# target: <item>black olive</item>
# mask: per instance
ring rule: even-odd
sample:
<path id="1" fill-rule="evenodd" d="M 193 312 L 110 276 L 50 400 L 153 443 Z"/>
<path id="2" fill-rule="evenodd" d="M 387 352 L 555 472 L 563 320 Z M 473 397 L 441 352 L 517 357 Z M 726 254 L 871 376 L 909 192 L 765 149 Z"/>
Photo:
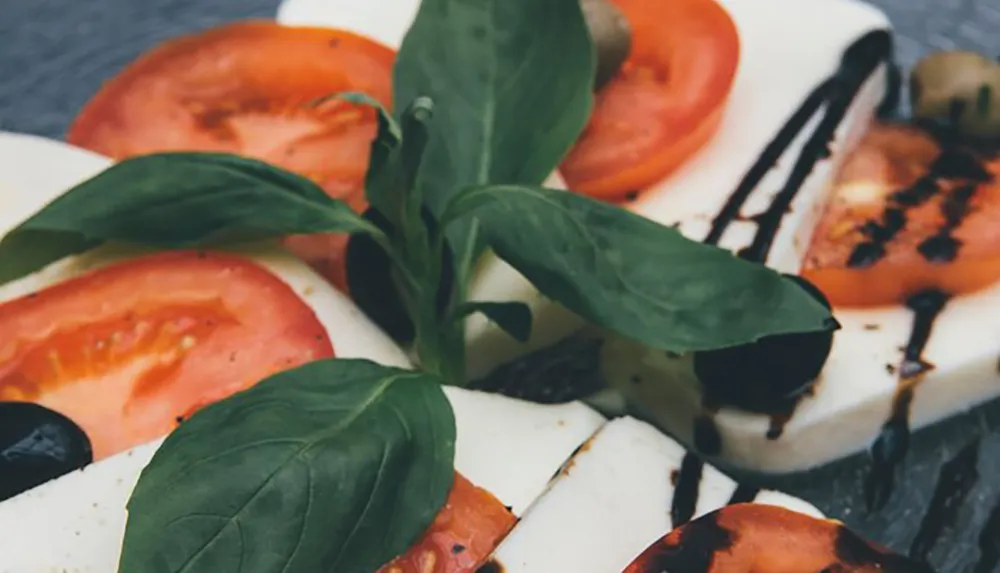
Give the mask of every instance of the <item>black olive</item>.
<path id="1" fill-rule="evenodd" d="M 351 297 L 361 310 L 377 325 L 398 343 L 405 346 L 411 344 L 415 338 L 415 329 L 392 279 L 390 258 L 375 241 L 366 235 L 353 235 L 348 241 L 346 253 L 347 284 Z M 446 248 L 441 260 L 442 276 L 437 295 L 437 309 L 442 315 L 450 301 L 453 280 L 452 253 Z M 392 237 L 395 232 L 388 220 L 374 208 L 370 208 L 362 215 Z M 422 212 L 424 222 L 431 233 L 436 233 L 436 221 L 428 209 L 424 208 Z"/>
<path id="2" fill-rule="evenodd" d="M 0 402 L 0 502 L 60 476 L 85 466 L 93 461 L 91 445 L 85 433 L 73 422 L 63 415 L 36 404 L 24 402 Z"/>
<path id="3" fill-rule="evenodd" d="M 701 384 L 705 403 L 714 407 L 728 406 L 752 412 L 771 413 L 783 410 L 799 396 L 810 389 L 818 377 L 831 351 L 834 331 L 771 335 L 749 344 L 710 351 L 696 352 L 694 356 L 694 371 Z M 829 309 L 829 302 L 819 289 L 801 277 L 785 275 Z"/>
<path id="4" fill-rule="evenodd" d="M 614 77 L 630 54 L 632 42 L 632 34 L 631 27 L 621 10 L 608 0 L 580 0 L 588 28 L 594 45 L 597 58 L 594 88 L 598 90 Z"/>

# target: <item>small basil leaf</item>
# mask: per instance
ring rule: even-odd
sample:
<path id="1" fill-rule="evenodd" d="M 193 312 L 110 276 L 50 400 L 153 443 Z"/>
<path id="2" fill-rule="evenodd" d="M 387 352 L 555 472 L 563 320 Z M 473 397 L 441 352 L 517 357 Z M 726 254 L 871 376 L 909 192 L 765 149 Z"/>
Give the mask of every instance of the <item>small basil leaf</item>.
<path id="1" fill-rule="evenodd" d="M 455 320 L 460 319 L 477 312 L 482 314 L 495 323 L 513 338 L 520 342 L 525 343 L 529 340 L 532 328 L 532 315 L 530 307 L 520 302 L 467 302 L 457 307 L 454 313 Z"/>
<path id="2" fill-rule="evenodd" d="M 594 323 L 651 346 L 677 352 L 712 349 L 747 343 L 775 334 L 829 330 L 837 327 L 828 310 L 801 288 L 766 267 L 738 259 L 729 252 L 685 239 L 680 233 L 618 207 L 569 192 L 519 186 L 497 186 L 468 190 L 450 208 L 469 211 L 480 220 L 484 236 L 497 255 L 521 272 L 543 294 Z"/>
<path id="3" fill-rule="evenodd" d="M 591 108 L 595 59 L 590 36 L 578 0 L 423 0 L 414 22 L 402 44 L 395 67 L 393 102 L 410 102 L 423 95 L 432 98 L 436 107 L 419 179 L 424 198 L 434 214 L 440 216 L 451 197 L 465 186 L 492 183 L 541 183 L 572 146 L 588 120 Z M 477 237 L 475 219 L 467 219 L 449 227 L 448 235 L 456 254 L 456 275 L 465 282 L 484 246 Z"/>
<path id="4" fill-rule="evenodd" d="M 399 344 L 405 346 L 412 344 L 416 335 L 414 324 L 402 299 L 392 272 L 392 261 L 384 249 L 369 235 L 355 234 L 349 239 L 345 255 L 348 287 L 351 297 L 361 310 L 377 325 Z M 454 281 L 450 251 L 446 248 L 441 259 L 441 274 L 437 296 L 437 311 L 442 314 L 450 301 Z M 396 237 L 396 230 L 378 210 L 370 207 L 362 216 L 390 237 Z M 430 232 L 436 233 L 436 223 L 426 207 L 422 212 L 424 224 Z"/>
<path id="5" fill-rule="evenodd" d="M 0 284 L 19 278 L 66 256 L 82 252 L 109 240 L 169 248 L 191 247 L 214 243 L 262 239 L 297 233 L 326 232 L 373 232 L 373 228 L 345 204 L 330 198 L 309 180 L 264 163 L 231 155 L 210 153 L 167 153 L 139 157 L 121 162 L 68 191 L 6 235 L 0 243 Z"/>
<path id="6" fill-rule="evenodd" d="M 445 502 L 452 483 L 455 430 L 453 413 L 437 378 L 426 374 L 381 366 L 365 360 L 324 360 L 278 374 L 248 390 L 202 409 L 170 435 L 143 471 L 128 506 L 129 514 L 119 569 L 120 573 L 216 573 L 227 571 L 249 573 L 315 573 L 321 571 L 372 572 L 406 550 L 423 534 Z"/>

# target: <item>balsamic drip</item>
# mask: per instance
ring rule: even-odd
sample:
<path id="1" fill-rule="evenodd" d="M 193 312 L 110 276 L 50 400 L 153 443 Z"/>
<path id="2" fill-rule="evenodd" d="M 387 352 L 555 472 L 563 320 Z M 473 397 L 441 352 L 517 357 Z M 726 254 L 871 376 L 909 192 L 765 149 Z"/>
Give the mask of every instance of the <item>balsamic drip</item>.
<path id="1" fill-rule="evenodd" d="M 970 201 L 977 187 L 974 183 L 960 187 L 953 192 L 942 202 L 941 209 L 945 221 L 938 233 L 923 241 L 918 247 L 918 252 L 928 261 L 934 263 L 947 263 L 955 259 L 961 242 L 951 235 L 970 211 Z"/>
<path id="2" fill-rule="evenodd" d="M 979 559 L 974 568 L 972 573 L 993 573 L 1000 563 L 1000 500 L 993 508 L 986 524 L 979 537 Z"/>
<path id="3" fill-rule="evenodd" d="M 966 182 L 942 201 L 942 214 L 946 220 L 940 231 L 922 243 L 917 249 L 929 262 L 938 263 L 950 262 L 957 254 L 960 243 L 950 235 L 970 212 L 969 204 L 979 183 L 991 180 L 991 175 L 985 170 L 976 156 L 966 150 L 948 147 L 944 147 L 943 151 L 931 166 L 927 173 L 908 188 L 897 191 L 891 195 L 879 221 L 869 221 L 860 229 L 867 239 L 856 246 L 848 258 L 847 266 L 853 268 L 868 268 L 886 255 L 886 247 L 907 224 L 906 211 L 924 204 L 941 191 L 940 185 L 942 181 L 957 180 Z"/>
<path id="4" fill-rule="evenodd" d="M 678 474 L 670 511 L 672 526 L 675 528 L 685 524 L 693 517 L 699 495 L 704 462 L 695 454 L 687 452 L 684 457 Z"/>
<path id="5" fill-rule="evenodd" d="M 903 359 L 898 368 L 899 388 L 894 400 L 892 414 L 883 427 L 872 448 L 872 467 L 865 485 L 866 501 L 870 510 L 883 507 L 891 494 L 896 468 L 905 456 L 909 445 L 909 410 L 913 397 L 913 392 L 925 373 L 934 367 L 922 358 L 923 351 L 930 337 L 934 321 L 948 302 L 948 294 L 935 290 L 927 290 L 908 298 L 906 305 L 913 313 L 913 321 L 909 338 L 903 352 Z"/>
<path id="6" fill-rule="evenodd" d="M 506 569 L 495 559 L 491 559 L 476 569 L 476 573 L 503 573 Z"/>
<path id="7" fill-rule="evenodd" d="M 715 556 L 730 549 L 736 541 L 735 534 L 718 521 L 719 513 L 713 512 L 689 524 L 683 531 L 679 542 L 672 543 L 661 540 L 643 552 L 640 558 L 643 571 L 705 573 L 711 571 Z"/>
<path id="8" fill-rule="evenodd" d="M 716 246 L 730 225 L 742 217 L 741 210 L 753 192 L 817 112 L 824 107 L 821 119 L 795 160 L 792 170 L 784 185 L 764 212 L 753 217 L 757 230 L 750 245 L 738 252 L 738 256 L 749 261 L 765 263 L 783 219 L 802 186 L 817 164 L 831 155 L 830 146 L 841 123 L 858 93 L 879 65 L 890 60 L 892 55 L 892 40 L 888 30 L 876 30 L 863 35 L 844 51 L 837 71 L 813 89 L 792 115 L 769 142 L 715 217 L 703 243 Z M 791 417 L 802 395 L 797 395 L 790 403 L 777 406 L 768 435 L 768 439 L 777 439 L 782 434 L 784 426 Z"/>
<path id="9" fill-rule="evenodd" d="M 926 563 L 931 552 L 944 530 L 956 521 L 961 506 L 979 479 L 978 467 L 980 440 L 977 438 L 967 445 L 952 459 L 942 466 L 930 505 L 922 520 L 909 552 L 910 556 Z"/>
<path id="10" fill-rule="evenodd" d="M 727 505 L 731 505 L 743 503 L 752 503 L 760 492 L 760 488 L 743 483 L 739 483 L 736 489 L 727 503 Z"/>
<path id="11" fill-rule="evenodd" d="M 814 89 L 772 140 L 767 145 L 755 163 L 752 165 L 713 221 L 709 232 L 703 242 L 710 245 L 717 245 L 724 233 L 732 223 L 740 218 L 740 212 L 744 204 L 763 179 L 826 100 L 833 81 L 827 80 Z"/>
<path id="12" fill-rule="evenodd" d="M 820 161 L 829 158 L 830 146 L 836 131 L 857 94 L 874 71 L 891 57 L 892 45 L 890 33 L 886 30 L 868 32 L 846 49 L 836 72 L 814 89 L 766 147 L 758 159 L 750 168 L 713 221 L 710 231 L 704 240 L 706 244 L 716 245 L 729 225 L 739 218 L 744 203 L 818 110 L 826 103 L 822 119 L 798 155 L 789 178 L 768 209 L 753 219 L 759 227 L 752 244 L 740 253 L 743 258 L 760 262 L 766 258 L 781 221 L 805 180 Z"/>

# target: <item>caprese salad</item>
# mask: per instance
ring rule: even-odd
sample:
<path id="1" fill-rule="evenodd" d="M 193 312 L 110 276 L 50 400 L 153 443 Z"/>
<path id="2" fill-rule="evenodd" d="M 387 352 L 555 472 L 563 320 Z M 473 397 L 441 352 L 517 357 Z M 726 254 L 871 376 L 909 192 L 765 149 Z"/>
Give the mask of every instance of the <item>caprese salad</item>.
<path id="1" fill-rule="evenodd" d="M 137 60 L 93 97 L 69 130 L 68 141 L 121 162 L 66 147 L 67 162 L 39 160 L 28 147 L 56 145 L 10 135 L 11 146 L 58 181 L 3 193 L 12 208 L 0 244 L 0 403 L 5 497 L 21 494 L 0 506 L 0 532 L 15 543 L 0 559 L 0 570 L 23 573 L 63 568 L 103 571 L 394 571 L 926 570 L 926 566 L 869 546 L 797 499 L 736 484 L 651 426 L 628 416 L 608 421 L 584 405 L 541 406 L 453 387 L 496 363 L 569 334 L 587 321 L 601 330 L 610 364 L 630 369 L 609 377 L 637 407 L 668 428 L 687 423 L 667 413 L 684 407 L 708 433 L 691 440 L 709 456 L 729 451 L 730 434 L 716 408 L 747 405 L 704 399 L 728 366 L 794 354 L 792 383 L 726 380 L 722 395 L 787 398 L 810 385 L 843 334 L 828 308 L 840 300 L 777 263 L 798 253 L 794 238 L 839 216 L 822 193 L 883 95 L 892 42 L 880 13 L 846 0 L 801 8 L 786 0 L 770 0 L 778 10 L 801 10 L 805 25 L 792 31 L 747 2 L 616 0 L 613 4 L 564 0 L 454 6 L 453 0 L 426 0 L 372 21 L 385 33 L 257 22 L 234 24 L 169 42 Z M 787 181 L 753 221 L 743 219 L 742 208 L 760 201 L 763 177 L 788 148 L 798 154 Z M 709 161 L 742 167 L 750 174 L 733 188 L 692 185 Z M 779 52 L 794 71 L 787 90 L 774 82 L 771 105 L 752 95 Z M 673 361 L 654 372 L 654 391 L 620 359 L 639 348 Z M 707 237 L 694 237 L 687 226 L 715 207 L 722 208 Z M 67 526 L 38 545 L 42 516 L 63 515 Z M 759 540 L 771 540 L 793 552 L 775 559 Z M 663 405 L 656 399 L 679 391 L 698 397 Z M 750 242 L 734 258 L 731 227 Z M 796 42 L 810 47 L 790 55 L 774 41 Z M 759 158 L 746 150 L 778 133 Z M 382 330 L 409 348 L 418 370 Z M 376 8 L 357 2 L 352 19 Z M 708 356 L 714 379 L 696 365 Z M 691 361 L 696 378 L 676 375 Z"/>

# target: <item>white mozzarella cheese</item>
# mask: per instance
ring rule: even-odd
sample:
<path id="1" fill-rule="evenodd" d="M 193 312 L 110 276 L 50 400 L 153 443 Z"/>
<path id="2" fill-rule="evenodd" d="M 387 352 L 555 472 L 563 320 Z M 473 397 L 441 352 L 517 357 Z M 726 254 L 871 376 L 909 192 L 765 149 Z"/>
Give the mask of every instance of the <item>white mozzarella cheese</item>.
<path id="1" fill-rule="evenodd" d="M 546 573 L 561 571 L 604 573 L 621 571 L 647 547 L 672 529 L 671 511 L 678 488 L 685 449 L 648 424 L 631 418 L 620 418 L 606 424 L 566 465 L 560 475 L 531 507 L 494 553 L 493 559 L 508 573 Z M 694 504 L 693 519 L 726 505 L 737 488 L 737 484 L 714 468 L 706 464 L 687 501 Z M 823 517 L 818 510 L 804 501 L 776 492 L 761 492 L 753 501 L 781 506 L 817 517 Z"/>
<path id="2" fill-rule="evenodd" d="M 0 557 L 0 573 L 50 573 L 54 571 L 71 571 L 75 573 L 109 573 L 116 570 L 126 519 L 126 503 L 142 471 L 162 442 L 157 440 L 61 477 L 0 504 L 0 537 L 3 541 Z M 457 432 L 455 468 L 477 485 L 490 491 L 518 515 L 543 491 L 551 478 L 578 447 L 602 425 L 604 420 L 599 414 L 578 403 L 555 406 L 543 406 L 494 395 L 446 387 L 447 395 L 455 411 Z"/>

